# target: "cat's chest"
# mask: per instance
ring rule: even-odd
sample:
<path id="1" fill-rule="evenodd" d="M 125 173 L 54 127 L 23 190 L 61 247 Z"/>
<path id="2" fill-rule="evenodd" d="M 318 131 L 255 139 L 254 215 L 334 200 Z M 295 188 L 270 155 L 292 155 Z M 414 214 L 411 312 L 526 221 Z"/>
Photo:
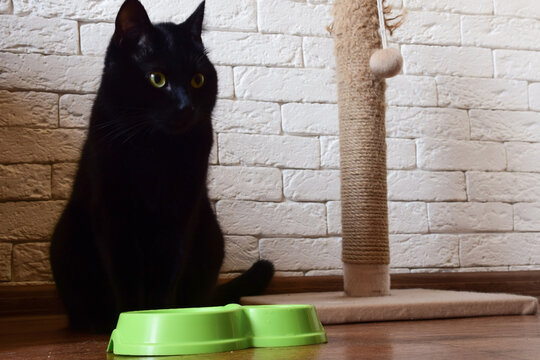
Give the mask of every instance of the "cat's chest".
<path id="1" fill-rule="evenodd" d="M 152 152 L 132 152 L 128 154 L 117 154 L 109 159 L 104 166 L 101 186 L 104 190 L 103 194 L 105 201 L 120 202 L 127 204 L 135 211 L 162 211 L 166 209 L 170 211 L 180 211 L 194 203 L 205 185 L 206 169 L 206 164 L 197 162 L 180 154 L 169 152 L 162 153 Z"/>

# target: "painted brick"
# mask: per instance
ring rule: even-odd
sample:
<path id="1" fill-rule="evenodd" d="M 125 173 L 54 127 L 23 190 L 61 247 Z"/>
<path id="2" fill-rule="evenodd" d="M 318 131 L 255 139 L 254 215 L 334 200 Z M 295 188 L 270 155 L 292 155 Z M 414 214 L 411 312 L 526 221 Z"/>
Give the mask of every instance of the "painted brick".
<path id="1" fill-rule="evenodd" d="M 248 236 L 225 236 L 225 256 L 221 270 L 223 272 L 240 271 L 247 270 L 255 261 L 259 260 L 258 240 L 254 237 Z"/>
<path id="2" fill-rule="evenodd" d="M 205 12 L 205 23 L 207 28 L 213 28 L 231 30 L 236 30 L 257 31 L 257 5 L 256 0 L 234 0 L 230 1 L 214 0 L 208 0 Z M 188 0 L 193 4 L 193 8 L 199 4 L 199 0 Z M 166 16 L 168 7 L 160 6 Z M 169 3 L 178 3 L 174 0 L 165 0 Z M 184 11 L 182 6 L 178 12 Z"/>
<path id="3" fill-rule="evenodd" d="M 95 57 L 46 55 L 34 54 L 22 54 L 0 53 L 0 87 L 6 89 L 10 88 L 40 90 L 70 91 L 79 92 L 96 92 L 100 81 L 103 63 L 103 59 Z"/>
<path id="4" fill-rule="evenodd" d="M 540 231 L 540 203 L 518 203 L 513 205 L 514 211 L 514 226 L 516 231 Z"/>
<path id="5" fill-rule="evenodd" d="M 403 1 L 401 0 L 387 0 L 386 3 L 391 6 L 392 9 L 399 9 L 403 7 Z M 334 0 L 329 0 L 329 3 L 333 3 Z"/>
<path id="6" fill-rule="evenodd" d="M 306 272 L 305 275 L 306 276 L 343 276 L 343 270 L 341 269 L 338 269 L 334 270 L 311 270 Z"/>
<path id="7" fill-rule="evenodd" d="M 538 70 L 540 67 L 540 52 L 515 50 L 494 50 L 495 64 L 495 76 L 503 78 L 517 79 L 539 81 L 540 79 L 540 75 Z"/>
<path id="8" fill-rule="evenodd" d="M 540 270 L 540 265 L 525 265 L 521 266 L 508 266 L 505 271 L 536 271 Z"/>
<path id="9" fill-rule="evenodd" d="M 210 60 L 215 64 L 238 65 L 288 66 L 302 66 L 302 40 L 300 37 L 277 34 L 273 34 L 265 35 L 254 33 L 214 32 L 207 32 L 203 34 L 203 41 L 209 53 Z"/>
<path id="10" fill-rule="evenodd" d="M 434 138 L 459 139 L 469 139 L 469 119 L 466 110 L 439 108 L 397 107 L 391 106 L 386 109 L 386 135 L 392 137 L 407 138 L 430 137 Z"/>
<path id="11" fill-rule="evenodd" d="M 408 9 L 433 11 L 450 12 L 469 14 L 493 14 L 493 4 L 492 0 L 477 0 L 473 1 L 465 0 L 439 0 L 435 1 L 425 0 L 404 0 L 404 6 Z"/>
<path id="12" fill-rule="evenodd" d="M 460 272 L 491 272 L 506 271 L 510 270 L 508 266 L 491 266 L 489 267 L 463 267 L 455 270 L 455 271 Z"/>
<path id="13" fill-rule="evenodd" d="M 41 129 L 7 128 L 0 128 L 0 163 L 43 162 L 74 161 L 78 161 L 85 136 L 85 132 L 81 130 L 65 129 L 53 129 L 55 130 Z"/>
<path id="14" fill-rule="evenodd" d="M 416 148 L 415 144 L 413 140 L 399 139 L 386 139 L 387 151 L 387 169 L 411 169 L 416 167 Z"/>
<path id="15" fill-rule="evenodd" d="M 320 69 L 297 69 L 275 68 L 249 67 L 234 67 L 234 76 L 235 88 L 237 96 L 246 99 L 270 101 L 313 102 L 337 102 L 337 91 L 336 87 L 335 74 L 332 70 Z"/>
<path id="16" fill-rule="evenodd" d="M 487 234 L 461 235 L 461 248 L 460 253 L 462 266 L 488 266 L 511 265 L 523 265 L 540 264 L 540 249 L 539 234 L 529 233 L 506 233 L 502 234 Z"/>
<path id="17" fill-rule="evenodd" d="M 445 45 L 460 45 L 461 41 L 460 32 L 460 16 L 455 14 L 431 12 L 427 12 L 409 11 L 406 16 L 406 21 L 399 27 L 395 30 L 392 36 L 392 40 L 408 44 L 422 44 Z"/>
<path id="18" fill-rule="evenodd" d="M 340 160 L 339 137 L 330 137 L 320 136 L 321 148 L 321 167 L 326 168 L 340 168 Z"/>
<path id="19" fill-rule="evenodd" d="M 540 172 L 540 143 L 505 143 L 508 161 L 508 170 L 511 171 L 536 172 Z"/>
<path id="20" fill-rule="evenodd" d="M 387 85 L 386 96 L 387 104 L 392 105 L 417 106 L 437 106 L 437 97 L 436 84 L 434 79 L 430 77 L 411 76 L 399 75 L 397 76 L 386 80 Z"/>
<path id="21" fill-rule="evenodd" d="M 403 45 L 401 49 L 404 61 L 404 66 L 403 70 L 405 74 L 416 75 L 442 75 L 463 76 L 486 77 L 493 77 L 493 60 L 491 50 L 471 47 L 459 47 L 451 46 L 447 47 L 439 46 L 409 45 Z"/>
<path id="22" fill-rule="evenodd" d="M 323 67 L 331 68 L 335 68 L 334 43 L 332 38 L 308 37 L 304 37 L 302 45 L 304 60 L 304 66 L 306 67 L 325 68 Z"/>
<path id="23" fill-rule="evenodd" d="M 327 213 L 328 233 L 335 235 L 341 235 L 342 230 L 341 215 L 341 201 L 330 201 L 326 203 L 327 209 Z"/>
<path id="24" fill-rule="evenodd" d="M 263 201 L 280 201 L 282 198 L 282 186 L 281 173 L 279 169 L 271 168 L 258 168 L 231 166 L 212 166 L 209 170 L 207 181 L 209 190 L 209 198 L 214 199 L 256 200 Z"/>
<path id="25" fill-rule="evenodd" d="M 259 31 L 266 33 L 280 33 L 300 35 L 312 35 L 327 36 L 328 32 L 326 27 L 332 23 L 331 7 L 323 4 L 317 5 L 299 2 L 291 0 L 258 0 L 258 23 Z"/>
<path id="26" fill-rule="evenodd" d="M 0 239 L 8 240 L 49 239 L 55 224 L 65 204 L 63 201 L 34 201 L 30 202 L 6 202 L 0 203 Z"/>
<path id="27" fill-rule="evenodd" d="M 45 2 L 37 0 L 13 0 L 14 14 L 21 15 L 27 15 L 32 14 L 51 18 L 55 17 L 82 20 L 90 19 L 114 21 L 117 12 L 123 0 L 106 1 L 102 1 L 95 3 L 72 0 L 52 0 Z"/>
<path id="28" fill-rule="evenodd" d="M 445 106 L 461 108 L 466 108 L 520 110 L 524 110 L 528 108 L 527 93 L 527 82 L 498 79 L 462 78 L 442 76 L 436 77 L 440 106 Z"/>
<path id="29" fill-rule="evenodd" d="M 411 272 L 410 269 L 406 268 L 390 268 L 390 274 L 394 274 L 409 273 Z M 443 269 L 439 271 L 444 271 L 448 269 Z"/>
<path id="30" fill-rule="evenodd" d="M 24 17 L 9 15 L 0 15 L 0 49 L 15 52 L 23 52 L 27 53 L 31 52 L 61 54 L 78 54 L 78 26 L 76 21 L 57 19 L 46 19 L 34 16 Z"/>
<path id="31" fill-rule="evenodd" d="M 123 0 L 111 0 L 96 2 L 89 2 L 73 0 L 50 0 L 45 3 L 37 0 L 13 0 L 15 15 L 35 14 L 46 17 L 55 17 L 82 20 L 105 21 L 113 22 Z M 221 28 L 235 30 L 246 30 L 251 31 L 256 30 L 256 0 L 232 0 L 225 2 L 221 0 L 207 0 L 205 12 L 205 27 L 214 28 Z M 155 22 L 171 21 L 178 23 L 184 21 L 192 12 L 201 1 L 195 0 L 142 0 L 151 20 Z"/>
<path id="32" fill-rule="evenodd" d="M 511 205 L 502 203 L 478 203 L 466 202 L 464 203 L 434 203 L 428 204 L 429 220 L 430 230 L 433 232 L 465 232 L 488 231 L 513 231 L 513 214 Z"/>
<path id="33" fill-rule="evenodd" d="M 315 138 L 311 138 L 287 136 L 262 135 L 230 134 L 224 133 L 219 135 L 219 158 L 221 164 L 236 165 L 260 165 L 280 167 L 299 168 L 317 168 L 319 165 L 319 141 Z"/>
<path id="34" fill-rule="evenodd" d="M 59 103 L 60 109 L 59 115 L 60 117 L 60 126 L 70 128 L 87 128 L 89 124 L 91 112 L 95 97 L 94 95 L 75 95 L 69 94 L 61 96 Z"/>
<path id="35" fill-rule="evenodd" d="M 455 235 L 437 235 L 390 235 L 391 267 L 418 267 L 422 268 L 427 267 L 455 267 L 459 266 L 459 237 Z"/>
<path id="36" fill-rule="evenodd" d="M 12 254 L 12 244 L 6 243 L 0 243 L 0 281 L 11 281 Z"/>
<path id="37" fill-rule="evenodd" d="M 219 278 L 222 279 L 233 279 L 241 275 L 241 272 L 222 272 L 219 274 Z"/>
<path id="38" fill-rule="evenodd" d="M 275 277 L 295 277 L 304 276 L 304 272 L 300 271 L 275 271 L 274 274 Z"/>
<path id="39" fill-rule="evenodd" d="M 211 150 L 209 156 L 209 163 L 215 165 L 213 164 L 218 164 L 218 140 L 217 135 L 214 131 L 213 136 L 213 142 Z"/>
<path id="40" fill-rule="evenodd" d="M 80 44 L 82 55 L 96 55 L 101 56 L 105 55 L 108 46 L 115 29 L 114 24 L 108 23 L 97 23 L 93 24 L 82 24 L 80 27 Z"/>
<path id="41" fill-rule="evenodd" d="M 0 111 L 0 126 L 19 126 L 42 127 L 54 128 L 58 126 L 58 95 L 54 94 L 38 92 L 13 92 L 0 90 L 0 107 L 3 111 Z"/>
<path id="42" fill-rule="evenodd" d="M 27 243 L 25 244 L 18 244 L 13 247 L 13 270 L 12 281 L 53 281 L 50 265 L 49 256 L 50 243 Z"/>
<path id="43" fill-rule="evenodd" d="M 231 67 L 223 66 L 215 66 L 218 78 L 218 98 L 232 98 L 234 95 L 233 71 Z"/>
<path id="44" fill-rule="evenodd" d="M 0 165 L 0 200 L 30 200 L 47 199 L 51 197 L 51 167 L 48 165 L 26 164 L 18 164 L 16 165 Z"/>
<path id="45" fill-rule="evenodd" d="M 428 231 L 428 221 L 426 204 L 422 202 L 388 202 L 388 211 L 389 233 L 427 233 Z"/>
<path id="46" fill-rule="evenodd" d="M 145 6 L 150 18 L 154 22 L 168 22 L 181 23 L 191 14 L 198 5 L 198 1 L 188 0 L 173 1 L 167 0 L 159 0 L 155 1 L 143 0 L 140 2 Z M 210 2 L 214 3 L 216 1 L 208 1 L 208 3 L 205 7 L 205 17 L 204 25 L 207 27 L 211 17 L 209 13 Z"/>
<path id="47" fill-rule="evenodd" d="M 531 110 L 535 110 L 540 111 L 540 83 L 534 83 L 529 85 L 529 102 Z"/>
<path id="48" fill-rule="evenodd" d="M 333 104 L 308 104 L 290 103 L 282 105 L 283 128 L 284 132 L 292 134 L 307 135 L 338 135 L 339 130 L 338 111 L 337 105 Z"/>
<path id="49" fill-rule="evenodd" d="M 11 4 L 11 0 L 0 0 L 0 13 L 7 13 L 11 12 L 12 8 Z"/>
<path id="50" fill-rule="evenodd" d="M 540 174 L 534 173 L 518 173 L 496 172 L 477 172 L 473 171 L 467 173 L 469 197 L 471 201 L 490 201 L 513 202 L 525 202 L 540 201 Z"/>
<path id="51" fill-rule="evenodd" d="M 213 113 L 214 129 L 218 132 L 234 132 L 264 134 L 279 134 L 281 131 L 281 121 L 280 108 L 278 104 L 265 102 L 245 101 L 218 100 Z"/>
<path id="52" fill-rule="evenodd" d="M 540 44 L 537 40 L 540 36 L 540 23 L 533 19 L 515 18 L 499 16 L 471 16 L 462 16 L 462 26 L 461 28 L 463 45 L 477 46 L 481 47 L 498 48 L 522 49 L 527 50 L 536 50 L 540 49 Z"/>
<path id="53" fill-rule="evenodd" d="M 499 171 L 506 169 L 506 154 L 504 145 L 502 143 L 470 141 L 435 139 L 417 139 L 418 157 L 418 164 L 420 168 L 434 170 L 482 170 Z"/>
<path id="54" fill-rule="evenodd" d="M 252 235 L 270 235 L 285 236 L 289 235 L 302 236 L 317 236 L 326 235 L 326 216 L 324 204 L 302 203 L 271 203 L 221 200 L 217 202 L 216 207 L 218 219 L 225 233 L 230 234 L 241 235 L 245 234 Z"/>
<path id="55" fill-rule="evenodd" d="M 284 170 L 283 174 L 284 194 L 286 198 L 295 201 L 317 201 L 340 200 L 340 172 L 336 170 Z"/>
<path id="56" fill-rule="evenodd" d="M 342 267 L 341 256 L 341 239 L 337 238 L 305 239 L 295 239 L 273 238 L 271 239 L 260 239 L 260 246 L 261 258 L 272 261 L 277 270 L 292 270 L 331 269 L 337 269 Z"/>
<path id="57" fill-rule="evenodd" d="M 495 15 L 503 15 L 525 17 L 529 17 L 540 18 L 540 3 L 535 1 L 525 0 L 514 0 L 510 1 L 504 0 L 494 0 L 494 9 Z"/>
<path id="58" fill-rule="evenodd" d="M 466 200 L 465 183 L 465 178 L 462 172 L 411 171 L 399 170 L 392 170 L 388 172 L 387 182 L 388 186 L 388 196 L 389 200 L 421 201 L 455 201 Z"/>
<path id="59" fill-rule="evenodd" d="M 306 0 L 307 3 L 314 4 L 333 4 L 334 0 Z M 392 0 L 394 1 L 396 0 Z"/>
<path id="60" fill-rule="evenodd" d="M 540 113 L 532 112 L 508 111 L 470 110 L 471 134 L 471 138 L 479 140 L 510 141 L 536 141 L 540 142 Z"/>
<path id="61" fill-rule="evenodd" d="M 72 190 L 73 182 L 78 166 L 77 163 L 57 163 L 52 165 L 52 194 L 53 198 L 58 199 L 68 199 L 70 196 Z"/>

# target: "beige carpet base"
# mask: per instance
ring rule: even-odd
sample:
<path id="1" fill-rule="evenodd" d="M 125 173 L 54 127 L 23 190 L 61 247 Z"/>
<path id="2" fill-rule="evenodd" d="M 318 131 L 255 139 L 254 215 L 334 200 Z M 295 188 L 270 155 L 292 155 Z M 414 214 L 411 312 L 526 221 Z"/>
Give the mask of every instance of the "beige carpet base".
<path id="1" fill-rule="evenodd" d="M 286 304 L 313 304 L 316 308 L 320 319 L 323 324 L 338 324 L 343 323 L 406 320 L 435 319 L 503 315 L 528 315 L 537 314 L 538 300 L 534 297 L 504 294 L 420 289 L 407 289 L 403 290 L 391 290 L 390 296 L 368 297 L 347 297 L 344 292 L 301 293 L 245 297 L 240 300 L 243 305 Z"/>

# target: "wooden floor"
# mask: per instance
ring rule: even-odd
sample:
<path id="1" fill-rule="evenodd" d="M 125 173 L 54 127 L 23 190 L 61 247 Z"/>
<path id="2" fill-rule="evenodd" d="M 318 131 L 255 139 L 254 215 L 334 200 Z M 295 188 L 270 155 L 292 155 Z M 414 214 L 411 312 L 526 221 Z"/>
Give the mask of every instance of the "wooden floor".
<path id="1" fill-rule="evenodd" d="M 411 321 L 325 326 L 328 336 L 328 344 L 283 348 L 269 348 L 253 349 L 209 355 L 149 358 L 129 357 L 120 357 L 105 353 L 108 337 L 71 332 L 65 329 L 66 319 L 61 316 L 38 316 L 36 317 L 14 317 L 0 318 L 0 359 L 49 360 L 67 360 L 122 359 L 126 360 L 145 359 L 179 359 L 186 360 L 209 359 L 246 359 L 261 360 L 300 359 L 304 360 L 315 359 L 327 360 L 340 359 L 411 359 L 415 360 L 428 359 L 483 359 L 502 360 L 527 359 L 536 360 L 540 359 L 540 316 L 517 316 L 421 321 Z"/>

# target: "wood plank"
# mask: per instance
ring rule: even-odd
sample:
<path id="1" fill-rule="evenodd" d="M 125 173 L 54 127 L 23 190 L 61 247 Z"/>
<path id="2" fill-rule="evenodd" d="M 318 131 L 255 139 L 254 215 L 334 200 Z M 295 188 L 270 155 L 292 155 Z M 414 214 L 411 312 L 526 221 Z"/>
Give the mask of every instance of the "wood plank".
<path id="1" fill-rule="evenodd" d="M 540 299 L 540 271 L 516 271 L 514 272 L 485 272 L 463 273 L 431 273 L 391 274 L 392 289 L 421 288 L 466 291 L 493 292 L 500 292 L 534 296 Z M 64 311 L 55 289 L 54 285 L 37 285 L 9 286 L 0 286 L 0 317 L 4 316 L 50 314 L 59 314 Z M 339 291 L 343 291 L 343 280 L 341 276 L 321 276 L 317 277 L 275 277 L 265 293 L 272 294 Z M 222 283 L 228 279 L 222 279 Z"/>
<path id="2" fill-rule="evenodd" d="M 64 310 L 55 287 L 55 285 L 49 284 L 43 285 L 32 285 L 10 286 L 0 286 L 0 317 L 12 315 L 27 315 L 50 314 L 59 314 L 64 312 Z"/>
<path id="3" fill-rule="evenodd" d="M 274 360 L 297 359 L 309 360 L 322 359 L 329 360 L 360 359 L 413 359 L 417 360 L 432 359 L 444 360 L 467 359 L 473 360 L 478 359 L 508 360 L 519 359 L 537 359 L 540 352 L 540 316 L 506 316 L 502 317 L 472 318 L 447 320 L 409 321 L 338 325 L 325 327 L 328 337 L 328 344 L 293 347 L 250 349 L 213 354 L 167 357 L 166 360 L 186 360 L 227 359 L 231 360 L 254 359 L 270 359 Z M 14 318 L 0 318 L 0 359 L 6 360 L 17 359 L 33 360 L 44 359 L 75 359 L 79 360 L 118 359 L 140 359 L 133 357 L 120 357 L 105 353 L 109 335 L 96 335 L 85 333 L 70 332 L 65 329 L 67 323 L 64 315 L 46 316 Z"/>

